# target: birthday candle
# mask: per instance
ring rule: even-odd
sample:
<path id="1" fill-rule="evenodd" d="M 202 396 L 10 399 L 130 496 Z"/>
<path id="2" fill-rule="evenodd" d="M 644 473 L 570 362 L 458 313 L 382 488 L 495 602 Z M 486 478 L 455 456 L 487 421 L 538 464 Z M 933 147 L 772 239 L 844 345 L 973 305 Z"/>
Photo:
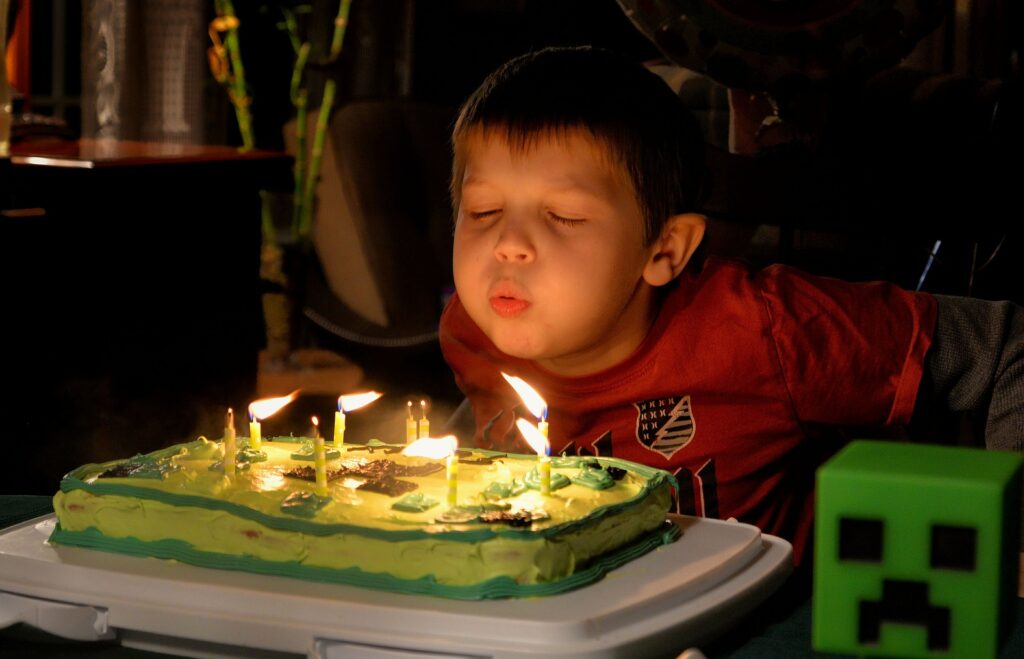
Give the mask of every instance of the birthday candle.
<path id="1" fill-rule="evenodd" d="M 234 476 L 236 468 L 236 435 L 234 426 L 233 409 L 228 407 L 223 441 L 224 445 L 224 457 L 223 461 L 224 469 L 224 473 L 229 476 Z"/>
<path id="2" fill-rule="evenodd" d="M 407 401 L 406 437 L 407 444 L 410 444 L 417 439 L 417 423 L 413 416 L 412 409 L 412 401 Z"/>
<path id="3" fill-rule="evenodd" d="M 261 423 L 252 416 L 249 424 L 250 434 L 249 447 L 255 451 L 259 451 L 261 448 Z"/>
<path id="4" fill-rule="evenodd" d="M 457 482 L 458 476 L 458 459 L 454 450 L 447 456 L 446 467 L 447 489 L 447 506 L 450 508 L 456 506 L 457 500 L 457 492 L 458 486 Z"/>
<path id="5" fill-rule="evenodd" d="M 250 432 L 250 438 L 249 445 L 252 450 L 257 451 L 261 450 L 261 421 L 273 415 L 294 400 L 301 391 L 297 389 L 288 395 L 262 399 L 250 403 L 248 408 L 250 420 L 249 428 Z"/>
<path id="6" fill-rule="evenodd" d="M 541 481 L 541 493 L 544 497 L 550 495 L 551 471 L 551 461 L 550 457 L 546 455 L 538 456 L 539 462 L 539 470 Z"/>
<path id="7" fill-rule="evenodd" d="M 324 440 L 319 431 L 318 420 L 315 416 L 312 419 L 314 430 L 315 483 L 315 494 L 319 497 L 327 497 L 328 493 L 327 485 L 326 462 L 326 452 Z"/>
<path id="8" fill-rule="evenodd" d="M 424 438 L 429 437 L 429 421 L 426 412 L 427 405 L 425 400 L 420 400 L 421 412 L 421 419 L 419 420 L 418 431 L 418 438 Z"/>
<path id="9" fill-rule="evenodd" d="M 340 408 L 335 414 L 334 424 L 333 443 L 335 448 L 341 448 L 343 444 L 344 438 L 346 418 L 344 413 Z"/>
<path id="10" fill-rule="evenodd" d="M 337 404 L 338 410 L 335 415 L 335 420 L 333 440 L 335 447 L 340 449 L 343 444 L 345 431 L 346 413 L 354 411 L 373 402 L 383 395 L 378 392 L 373 391 L 364 393 L 339 396 Z"/>
<path id="11" fill-rule="evenodd" d="M 529 445 L 538 453 L 538 474 L 540 478 L 540 488 L 541 494 L 546 496 L 550 494 L 551 467 L 550 452 L 550 445 L 537 428 L 527 420 L 520 418 L 516 420 L 516 425 Z"/>

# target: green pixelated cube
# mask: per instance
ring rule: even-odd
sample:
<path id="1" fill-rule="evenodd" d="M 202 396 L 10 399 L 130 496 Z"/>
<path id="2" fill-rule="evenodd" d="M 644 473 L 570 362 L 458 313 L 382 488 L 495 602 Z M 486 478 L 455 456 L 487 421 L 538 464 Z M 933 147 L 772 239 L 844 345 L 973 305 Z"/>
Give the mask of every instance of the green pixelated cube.
<path id="1" fill-rule="evenodd" d="M 900 657 L 995 657 L 1011 627 L 1016 595 L 1021 511 L 1021 455 L 968 448 L 860 440 L 852 442 L 817 471 L 817 489 L 812 639 L 815 650 Z"/>

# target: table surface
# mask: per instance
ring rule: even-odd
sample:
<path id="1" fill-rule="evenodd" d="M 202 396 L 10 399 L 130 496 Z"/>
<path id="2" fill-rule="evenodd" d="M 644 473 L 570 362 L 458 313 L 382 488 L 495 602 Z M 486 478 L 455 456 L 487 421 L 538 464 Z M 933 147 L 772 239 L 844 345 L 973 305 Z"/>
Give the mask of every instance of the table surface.
<path id="1" fill-rule="evenodd" d="M 283 152 L 252 149 L 243 151 L 237 148 L 219 145 L 200 145 L 146 142 L 83 138 L 75 141 L 60 140 L 34 141 L 15 143 L 11 149 L 11 163 L 20 166 L 40 166 L 89 169 L 157 164 L 172 164 L 206 162 L 277 160 L 290 160 L 291 156 Z"/>
<path id="2" fill-rule="evenodd" d="M 785 659 L 801 657 L 844 657 L 848 655 L 814 652 L 811 648 L 811 605 L 808 575 L 798 570 L 786 585 L 748 616 L 735 632 L 701 649 L 709 659 Z M 84 643 L 59 638 L 22 625 L 0 631 L 0 654 L 33 657 L 81 655 L 111 657 L 161 657 L 165 655 L 123 647 L 111 642 Z M 21 495 L 0 496 L 0 528 L 52 512 L 51 499 L 45 496 Z M 1024 656 L 1024 599 L 1017 598 L 1016 624 L 1000 656 L 1006 658 Z"/>

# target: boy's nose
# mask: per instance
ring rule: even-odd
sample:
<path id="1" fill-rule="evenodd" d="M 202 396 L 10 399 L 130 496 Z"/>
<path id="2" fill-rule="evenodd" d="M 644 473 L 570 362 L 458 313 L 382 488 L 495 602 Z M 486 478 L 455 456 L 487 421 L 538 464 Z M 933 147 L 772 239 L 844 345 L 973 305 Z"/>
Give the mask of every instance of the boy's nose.
<path id="1" fill-rule="evenodd" d="M 534 261 L 535 251 L 533 245 L 525 234 L 515 226 L 506 225 L 499 236 L 495 248 L 495 256 L 499 262 L 510 262 L 527 263 Z"/>

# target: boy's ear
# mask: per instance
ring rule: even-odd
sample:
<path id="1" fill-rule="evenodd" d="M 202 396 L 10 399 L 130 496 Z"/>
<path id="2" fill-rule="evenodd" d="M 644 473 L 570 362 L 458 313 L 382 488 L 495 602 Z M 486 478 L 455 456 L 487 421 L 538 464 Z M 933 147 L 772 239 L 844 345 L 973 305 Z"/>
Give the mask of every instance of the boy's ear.
<path id="1" fill-rule="evenodd" d="M 652 286 L 661 286 L 667 284 L 681 273 L 703 238 L 706 221 L 704 216 L 696 213 L 686 213 L 672 216 L 667 220 L 658 239 L 654 242 L 650 258 L 643 272 L 643 279 Z"/>

